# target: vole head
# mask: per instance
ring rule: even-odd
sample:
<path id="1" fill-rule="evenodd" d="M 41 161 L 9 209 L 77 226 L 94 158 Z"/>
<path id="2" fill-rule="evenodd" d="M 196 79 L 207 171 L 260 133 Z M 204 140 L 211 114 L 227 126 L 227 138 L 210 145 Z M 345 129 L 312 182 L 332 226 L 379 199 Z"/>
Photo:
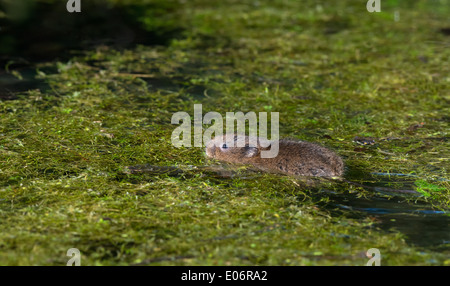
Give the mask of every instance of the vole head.
<path id="1" fill-rule="evenodd" d="M 234 134 L 225 134 L 225 135 L 217 137 L 207 142 L 206 147 L 206 155 L 209 157 L 225 161 L 238 163 L 248 161 L 254 159 L 259 158 L 262 150 L 265 150 L 271 147 L 264 147 L 266 146 L 270 146 L 270 141 L 266 140 L 265 139 L 263 143 L 260 138 L 257 137 Z"/>

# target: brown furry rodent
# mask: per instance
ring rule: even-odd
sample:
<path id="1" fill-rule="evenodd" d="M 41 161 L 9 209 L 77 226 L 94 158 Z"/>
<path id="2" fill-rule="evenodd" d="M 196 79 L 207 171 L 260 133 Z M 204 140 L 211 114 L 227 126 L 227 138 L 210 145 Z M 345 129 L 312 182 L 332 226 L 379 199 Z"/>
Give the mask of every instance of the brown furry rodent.
<path id="1" fill-rule="evenodd" d="M 208 157 L 232 163 L 247 164 L 252 165 L 257 168 L 269 172 L 284 173 L 292 175 L 309 176 L 334 177 L 341 176 L 344 172 L 344 164 L 341 158 L 332 151 L 324 147 L 308 142 L 284 139 L 278 140 L 279 148 L 277 156 L 273 158 L 262 158 L 261 152 L 269 150 L 274 141 L 264 140 L 260 138 L 234 134 L 230 135 L 224 135 L 210 140 L 206 145 L 206 154 Z M 257 142 L 257 144 L 248 144 L 251 142 Z"/>

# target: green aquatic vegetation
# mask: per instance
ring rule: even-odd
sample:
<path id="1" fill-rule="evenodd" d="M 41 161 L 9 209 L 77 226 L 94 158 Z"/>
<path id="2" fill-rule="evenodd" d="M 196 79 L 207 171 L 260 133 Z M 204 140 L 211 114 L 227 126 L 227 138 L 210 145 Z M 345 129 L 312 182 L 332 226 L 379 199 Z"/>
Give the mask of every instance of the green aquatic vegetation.
<path id="1" fill-rule="evenodd" d="M 415 184 L 417 187 L 417 189 L 416 190 L 422 194 L 427 197 L 431 197 L 435 192 L 441 192 L 445 190 L 445 187 L 436 185 L 423 180 L 419 180 L 415 182 Z"/>
<path id="2" fill-rule="evenodd" d="M 377 200 L 390 201 L 413 220 L 417 215 L 406 212 L 423 202 L 431 209 L 448 212 L 450 197 L 448 168 L 449 152 L 449 49 L 443 48 L 449 37 L 439 32 L 448 17 L 447 1 L 436 2 L 433 9 L 424 1 L 383 1 L 383 13 L 370 15 L 360 1 L 341 1 L 332 5 L 327 1 L 258 1 L 250 3 L 196 0 L 192 1 L 148 1 L 142 6 L 135 1 L 111 1 L 138 19 L 145 29 L 173 36 L 160 46 L 141 45 L 125 49 L 102 46 L 80 52 L 65 60 L 37 63 L 37 77 L 49 85 L 49 89 L 36 89 L 18 94 L 16 100 L 0 100 L 0 265 L 66 265 L 68 248 L 79 248 L 84 265 L 365 265 L 368 259 L 364 253 L 371 248 L 381 249 L 382 265 L 448 265 L 448 244 L 438 242 L 427 248 L 400 230 L 403 224 L 385 229 L 386 215 L 361 211 L 345 203 L 356 199 L 365 200 L 364 208 L 377 208 Z M 230 166 L 206 159 L 202 148 L 175 148 L 170 141 L 175 126 L 169 123 L 174 112 L 184 111 L 193 116 L 193 104 L 202 104 L 204 112 L 280 112 L 280 136 L 316 142 L 336 150 L 346 161 L 346 181 L 297 178 L 257 172 L 242 166 Z M 355 136 L 370 137 L 369 144 L 359 144 Z M 394 21 L 394 11 L 400 11 L 400 21 Z M 8 69 L 20 78 L 20 70 Z M 449 223 L 440 222 L 444 232 Z"/>

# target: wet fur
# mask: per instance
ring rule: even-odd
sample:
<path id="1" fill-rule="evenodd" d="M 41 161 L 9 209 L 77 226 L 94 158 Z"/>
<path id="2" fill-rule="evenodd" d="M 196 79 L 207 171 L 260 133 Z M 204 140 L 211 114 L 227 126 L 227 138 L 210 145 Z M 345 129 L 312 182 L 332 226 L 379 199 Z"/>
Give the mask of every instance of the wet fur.
<path id="1" fill-rule="evenodd" d="M 270 149 L 270 147 L 263 148 L 260 144 L 262 139 L 257 138 L 258 146 L 250 146 L 250 141 L 248 136 L 235 134 L 226 141 L 226 135 L 220 138 L 218 136 L 206 144 L 206 153 L 208 157 L 232 163 L 244 164 L 248 164 L 264 171 L 294 175 L 307 176 L 338 177 L 343 175 L 344 171 L 344 164 L 341 158 L 334 152 L 326 148 L 316 144 L 308 142 L 286 139 L 279 140 L 279 150 L 278 155 L 274 158 L 260 158 L 261 151 Z M 234 147 L 237 143 L 241 143 L 245 147 Z M 227 148 L 222 148 L 225 143 Z"/>

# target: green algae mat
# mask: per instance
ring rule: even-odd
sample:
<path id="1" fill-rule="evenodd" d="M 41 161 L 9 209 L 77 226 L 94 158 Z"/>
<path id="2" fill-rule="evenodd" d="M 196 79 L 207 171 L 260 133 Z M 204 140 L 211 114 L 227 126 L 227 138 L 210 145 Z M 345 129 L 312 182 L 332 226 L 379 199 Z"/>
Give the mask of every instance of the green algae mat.
<path id="1" fill-rule="evenodd" d="M 224 1 L 81 1 L 81 12 L 68 13 L 64 1 L 22 1 L 4 1 L 0 7 L 0 138 L 0 265 L 66 265 L 71 256 L 68 249 L 77 248 L 81 265 L 365 265 L 372 262 L 367 252 L 375 253 L 380 265 L 450 265 L 450 178 L 449 172 L 450 56 L 450 1 L 408 1 L 380 0 L 381 12 L 368 12 L 367 1 L 288 1 L 284 0 Z M 226 165 L 206 158 L 203 147 L 174 147 L 170 136 L 178 125 L 171 123 L 172 115 L 181 111 L 191 115 L 194 130 L 194 104 L 201 104 L 203 114 L 213 111 L 225 116 L 227 112 L 279 112 L 279 136 L 316 142 L 337 152 L 347 164 L 344 179 L 303 178 L 258 172 L 243 166 Z"/>

